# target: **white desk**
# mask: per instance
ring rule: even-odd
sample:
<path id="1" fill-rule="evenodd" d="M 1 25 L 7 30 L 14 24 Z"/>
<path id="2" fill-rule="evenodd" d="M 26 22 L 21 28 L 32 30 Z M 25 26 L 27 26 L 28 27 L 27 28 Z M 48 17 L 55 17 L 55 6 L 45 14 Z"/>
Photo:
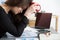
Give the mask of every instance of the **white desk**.
<path id="1" fill-rule="evenodd" d="M 45 39 L 48 39 L 49 36 L 51 36 L 51 39 L 52 39 L 52 36 L 54 36 L 54 35 L 59 34 L 52 27 L 49 29 L 50 30 L 50 32 L 48 31 L 43 33 L 39 32 L 38 37 L 41 38 L 39 40 L 45 40 Z M 55 36 L 56 37 L 56 36 Z M 46 37 L 46 38 L 45 37 Z M 44 39 L 45 38 L 45 39 Z"/>
<path id="2" fill-rule="evenodd" d="M 35 40 L 38 40 L 37 35 L 38 34 L 37 30 L 33 28 L 27 27 L 24 31 L 25 33 L 24 34 L 28 34 L 23 36 L 23 34 L 22 35 L 21 37 L 17 38 L 9 34 L 8 33 L 8 37 L 7 38 L 3 38 L 3 40 L 24 40 L 26 39 L 22 39 L 23 37 L 27 38 L 26 40 L 34 40 L 31 38 L 35 38 Z M 56 34 L 58 33 L 52 28 L 50 28 L 51 34 L 51 36 L 54 36 Z M 44 37 L 45 34 L 40 34 L 39 37 L 41 37 L 39 38 L 43 40 L 44 39 L 45 35 Z M 2 40 L 1 38 L 0 40 Z M 28 31 L 28 32 L 27 33 L 27 31 Z M 31 33 L 32 33 L 32 34 L 31 35 Z M 54 35 L 53 35 L 53 34 L 54 34 Z M 42 39 L 42 38 L 43 38 L 43 39 Z"/>

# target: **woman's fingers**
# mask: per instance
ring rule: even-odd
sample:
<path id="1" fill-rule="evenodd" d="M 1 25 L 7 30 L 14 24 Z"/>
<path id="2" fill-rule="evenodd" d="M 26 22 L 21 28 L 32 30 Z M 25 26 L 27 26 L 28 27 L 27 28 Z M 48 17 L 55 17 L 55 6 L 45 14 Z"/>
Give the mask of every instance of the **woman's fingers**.
<path id="1" fill-rule="evenodd" d="M 33 8 L 35 12 L 39 12 L 41 9 L 41 8 L 40 4 L 36 3 L 33 3 L 31 6 L 32 10 Z"/>
<path id="2" fill-rule="evenodd" d="M 38 13 L 36 12 L 40 11 L 40 7 L 39 4 L 35 3 L 33 4 L 29 7 L 28 8 L 25 13 L 25 15 L 27 18 L 31 18 L 29 17 L 33 14 L 31 13 Z"/>

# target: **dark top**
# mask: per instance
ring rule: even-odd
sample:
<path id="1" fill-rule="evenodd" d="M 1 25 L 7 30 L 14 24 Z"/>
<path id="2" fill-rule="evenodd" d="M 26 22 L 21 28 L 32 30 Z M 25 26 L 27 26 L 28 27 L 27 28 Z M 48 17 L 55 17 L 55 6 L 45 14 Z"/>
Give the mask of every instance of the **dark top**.
<path id="1" fill-rule="evenodd" d="M 4 36 L 5 33 L 8 32 L 16 37 L 20 37 L 23 32 L 24 28 L 27 26 L 28 22 L 28 21 L 27 17 L 23 16 L 21 20 L 18 24 L 19 25 L 15 25 L 18 23 L 16 22 L 15 21 L 13 17 L 10 13 L 8 14 L 6 14 L 6 13 L 2 7 L 0 5 L 0 39 L 3 35 Z"/>

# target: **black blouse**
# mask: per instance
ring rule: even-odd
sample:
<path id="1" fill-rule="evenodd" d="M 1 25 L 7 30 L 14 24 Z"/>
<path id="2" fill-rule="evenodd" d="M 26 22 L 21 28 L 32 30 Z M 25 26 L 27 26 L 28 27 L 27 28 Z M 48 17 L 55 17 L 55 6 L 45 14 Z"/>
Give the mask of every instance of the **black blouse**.
<path id="1" fill-rule="evenodd" d="M 16 24 L 17 24 L 14 19 L 12 15 L 9 13 L 10 14 L 6 14 L 6 13 L 2 7 L 0 5 L 0 39 L 3 35 L 4 36 L 5 33 L 8 32 L 16 37 L 20 37 L 23 32 L 24 28 L 27 26 L 28 22 L 28 21 L 27 17 L 23 16 L 21 20 L 16 27 L 15 23 Z"/>

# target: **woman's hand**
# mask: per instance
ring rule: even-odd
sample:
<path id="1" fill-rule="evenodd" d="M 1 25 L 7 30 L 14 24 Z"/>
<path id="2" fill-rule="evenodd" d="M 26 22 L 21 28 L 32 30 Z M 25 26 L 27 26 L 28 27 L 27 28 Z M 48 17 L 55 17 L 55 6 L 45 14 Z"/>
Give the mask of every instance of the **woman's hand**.
<path id="1" fill-rule="evenodd" d="M 37 7 L 40 7 L 39 4 L 35 3 L 33 4 L 29 7 L 28 8 L 25 13 L 24 15 L 29 19 L 30 17 L 33 13 L 37 13 L 36 9 L 37 10 L 39 10 L 41 9 Z"/>

